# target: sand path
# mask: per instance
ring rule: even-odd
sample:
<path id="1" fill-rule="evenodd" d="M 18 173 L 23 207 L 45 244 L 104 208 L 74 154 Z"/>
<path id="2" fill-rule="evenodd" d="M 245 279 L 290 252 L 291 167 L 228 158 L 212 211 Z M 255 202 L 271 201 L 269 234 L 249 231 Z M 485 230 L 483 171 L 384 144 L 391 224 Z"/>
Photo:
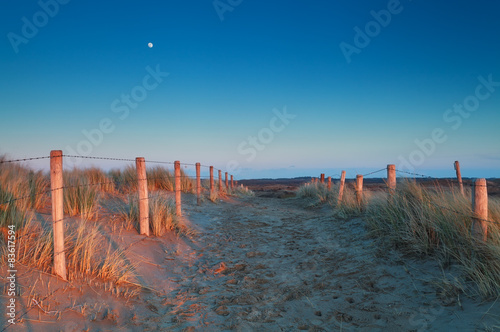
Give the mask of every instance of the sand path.
<path id="1" fill-rule="evenodd" d="M 184 253 L 186 259 L 197 257 L 191 264 L 182 266 L 177 272 L 183 277 L 178 288 L 167 295 L 162 304 L 166 306 L 163 317 L 150 328 L 184 328 L 200 330 L 281 331 L 305 330 L 316 331 L 352 330 L 383 331 L 449 330 L 447 329 L 472 330 L 493 324 L 487 315 L 483 315 L 490 307 L 486 303 L 480 307 L 466 299 L 451 299 L 439 295 L 431 281 L 441 279 L 438 267 L 431 261 L 402 259 L 397 252 L 384 252 L 369 238 L 361 220 L 341 221 L 333 219 L 330 208 L 306 209 L 303 201 L 295 199 L 279 199 L 254 197 L 205 207 L 188 209 L 188 219 L 200 228 L 201 234 L 192 247 L 194 251 Z"/>
<path id="2" fill-rule="evenodd" d="M 255 197 L 226 200 L 217 204 L 206 201 L 198 208 L 192 195 L 185 195 L 184 200 L 185 220 L 200 232 L 191 240 L 168 235 L 162 238 L 142 238 L 134 232 L 110 235 L 118 245 L 132 245 L 127 251 L 128 260 L 137 262 L 138 282 L 151 289 L 127 300 L 102 291 L 81 287 L 79 292 L 67 288 L 62 296 L 49 298 L 62 312 L 58 319 L 42 314 L 43 324 L 37 323 L 35 310 L 26 315 L 27 321 L 7 330 L 45 331 L 48 326 L 51 330 L 79 331 L 87 329 L 101 331 L 231 331 L 345 331 L 356 330 L 367 331 L 480 330 L 491 331 L 500 325 L 500 302 L 479 303 L 467 298 L 440 294 L 443 284 L 439 267 L 432 260 L 414 260 L 403 257 L 396 251 L 381 249 L 376 240 L 368 237 L 362 220 L 343 221 L 333 218 L 331 207 L 307 208 L 304 200 Z M 87 309 L 85 313 L 65 309 L 68 296 L 74 305 L 84 302 Z"/>

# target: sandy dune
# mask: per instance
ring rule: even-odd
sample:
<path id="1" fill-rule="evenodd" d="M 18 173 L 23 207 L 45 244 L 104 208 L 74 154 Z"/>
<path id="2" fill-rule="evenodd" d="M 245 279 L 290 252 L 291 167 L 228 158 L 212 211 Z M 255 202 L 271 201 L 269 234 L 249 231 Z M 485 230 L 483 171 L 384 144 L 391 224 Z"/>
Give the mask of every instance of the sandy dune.
<path id="1" fill-rule="evenodd" d="M 140 290 L 123 286 L 115 287 L 96 281 L 89 284 L 64 283 L 49 275 L 42 275 L 22 269 L 20 281 L 22 291 L 38 280 L 37 294 L 42 298 L 49 296 L 39 305 L 29 304 L 26 294 L 19 299 L 23 304 L 18 311 L 34 306 L 15 326 L 8 327 L 7 331 L 45 331 L 49 330 L 80 331 L 149 331 L 164 330 L 187 331 L 335 331 L 340 330 L 385 331 L 453 330 L 470 331 L 481 330 L 490 331 L 500 327 L 500 303 L 492 301 L 483 303 L 457 294 L 450 283 L 443 282 L 443 272 L 432 260 L 403 257 L 396 251 L 381 247 L 376 239 L 369 238 L 362 220 L 343 221 L 334 219 L 328 207 L 306 208 L 307 202 L 299 199 L 258 197 L 227 199 L 217 204 L 206 201 L 198 208 L 192 195 L 184 195 L 185 222 L 198 230 L 198 235 L 190 239 L 169 234 L 161 238 L 145 238 L 134 232 L 120 232 L 111 218 L 107 227 L 114 244 L 126 248 L 127 260 L 136 265 L 137 283 L 145 287 Z"/>

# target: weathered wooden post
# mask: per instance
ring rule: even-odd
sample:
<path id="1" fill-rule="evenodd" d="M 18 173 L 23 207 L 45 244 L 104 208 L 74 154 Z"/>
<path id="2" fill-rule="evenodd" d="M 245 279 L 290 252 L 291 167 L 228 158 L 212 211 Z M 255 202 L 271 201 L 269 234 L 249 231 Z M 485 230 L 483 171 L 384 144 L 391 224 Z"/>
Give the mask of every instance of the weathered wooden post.
<path id="1" fill-rule="evenodd" d="M 325 181 L 325 175 L 326 174 L 322 173 L 320 175 L 320 181 L 323 185 Z"/>
<path id="2" fill-rule="evenodd" d="M 327 181 L 328 185 L 327 183 L 327 189 L 330 190 L 331 190 L 332 181 L 331 180 L 331 176 L 328 176 Z"/>
<path id="3" fill-rule="evenodd" d="M 138 183 L 139 214 L 140 235 L 141 234 L 148 236 L 150 235 L 149 224 L 149 212 L 148 191 L 147 178 L 145 158 L 141 157 L 136 157 L 136 168 Z"/>
<path id="4" fill-rule="evenodd" d="M 392 196 L 395 192 L 396 188 L 396 169 L 394 164 L 391 164 L 387 165 L 387 183 L 390 196 L 391 194 Z"/>
<path id="5" fill-rule="evenodd" d="M 363 194 L 363 175 L 357 175 L 356 178 L 356 189 L 355 189 L 357 201 L 360 206 L 362 204 Z"/>
<path id="6" fill-rule="evenodd" d="M 174 162 L 175 176 L 175 192 L 176 212 L 177 216 L 181 217 L 182 215 L 181 200 L 181 174 L 180 161 L 176 161 Z"/>
<path id="7" fill-rule="evenodd" d="M 196 176 L 197 178 L 196 183 L 197 201 L 197 205 L 201 205 L 201 172 L 200 167 L 201 169 L 201 165 L 198 161 L 198 163 L 196 163 Z"/>
<path id="8" fill-rule="evenodd" d="M 222 174 L 221 170 L 218 170 L 218 177 L 219 183 L 218 188 L 219 186 L 219 192 L 222 192 Z"/>
<path id="9" fill-rule="evenodd" d="M 456 171 L 456 174 L 460 189 L 462 195 L 464 195 L 464 190 L 463 185 L 460 168 L 459 161 L 455 161 L 454 163 L 454 167 Z"/>
<path id="10" fill-rule="evenodd" d="M 482 178 L 483 179 L 477 179 L 474 181 L 472 198 L 472 206 L 474 214 L 473 233 L 475 237 L 484 241 L 488 240 L 487 239 L 488 202 L 487 185 L 486 179 Z"/>
<path id="11" fill-rule="evenodd" d="M 234 186 L 234 184 L 233 175 L 230 176 L 230 182 L 231 180 L 230 184 L 231 186 L 231 190 L 233 190 Z"/>
<path id="12" fill-rule="evenodd" d="M 345 176 L 346 172 L 344 171 L 341 172 L 341 177 L 339 187 L 338 201 L 338 205 L 340 205 L 341 204 L 344 190 L 345 180 Z"/>
<path id="13" fill-rule="evenodd" d="M 210 193 L 212 194 L 214 190 L 214 183 L 213 170 L 213 166 L 210 166 Z"/>
<path id="14" fill-rule="evenodd" d="M 225 184 L 226 192 L 229 188 L 228 183 L 228 172 L 225 172 Z"/>
<path id="15" fill-rule="evenodd" d="M 51 188 L 52 210 L 54 245 L 54 273 L 64 280 L 67 280 L 67 276 L 64 241 L 64 207 L 63 202 L 64 198 L 63 193 L 63 154 L 61 150 L 53 150 L 50 154 L 50 166 Z"/>

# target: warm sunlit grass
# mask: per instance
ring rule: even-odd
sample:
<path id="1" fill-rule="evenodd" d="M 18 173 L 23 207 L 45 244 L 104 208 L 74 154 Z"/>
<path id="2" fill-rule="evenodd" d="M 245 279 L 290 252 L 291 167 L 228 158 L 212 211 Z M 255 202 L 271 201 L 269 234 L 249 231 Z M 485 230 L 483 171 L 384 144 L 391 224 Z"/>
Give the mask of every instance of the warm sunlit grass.
<path id="1" fill-rule="evenodd" d="M 79 216 L 85 220 L 95 220 L 97 219 L 100 206 L 101 190 L 100 185 L 94 185 L 99 182 L 92 182 L 92 177 L 89 178 L 85 171 L 75 170 L 70 172 L 64 172 L 63 178 L 65 189 L 63 190 L 64 198 L 64 212 L 72 216 Z"/>
<path id="2" fill-rule="evenodd" d="M 151 193 L 149 199 L 149 219 L 151 230 L 155 236 L 162 236 L 167 231 L 173 231 L 182 232 L 184 229 L 179 225 L 177 217 L 175 214 L 175 203 L 170 199 L 160 194 L 162 193 Z M 122 207 L 120 212 L 125 228 L 129 230 L 134 229 L 139 230 L 139 204 L 137 195 L 129 195 L 126 203 Z"/>
<path id="3" fill-rule="evenodd" d="M 111 243 L 97 224 L 82 220 L 65 223 L 65 245 L 67 269 L 69 281 L 79 278 L 100 278 L 118 283 L 122 281 L 130 281 L 133 275 L 133 267 L 125 258 L 121 250 L 113 248 Z M 37 268 L 46 272 L 51 272 L 53 259 L 53 233 L 49 224 L 44 226 L 37 222 L 30 222 L 16 234 L 19 239 L 17 248 L 18 262 L 24 265 Z"/>

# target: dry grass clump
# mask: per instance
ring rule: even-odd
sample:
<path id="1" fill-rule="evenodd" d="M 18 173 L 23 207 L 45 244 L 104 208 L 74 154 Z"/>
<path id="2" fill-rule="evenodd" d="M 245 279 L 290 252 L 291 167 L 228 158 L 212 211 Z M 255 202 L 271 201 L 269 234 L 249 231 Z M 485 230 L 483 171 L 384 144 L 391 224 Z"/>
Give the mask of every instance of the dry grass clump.
<path id="1" fill-rule="evenodd" d="M 459 191 L 452 189 L 448 190 L 438 187 L 434 189 L 426 189 L 411 181 L 399 184 L 396 193 L 390 197 L 384 197 L 380 196 L 372 200 L 367 207 L 366 220 L 374 232 L 382 236 L 404 250 L 412 253 L 434 255 L 443 265 L 447 265 L 452 260 L 460 263 L 467 277 L 474 281 L 478 288 L 478 292 L 484 296 L 500 296 L 500 229 L 499 224 L 490 223 L 488 229 L 488 241 L 484 243 L 473 236 L 471 230 L 473 222 L 470 197 L 470 191 L 464 197 Z M 500 224 L 500 203 L 498 200 L 490 199 L 489 219 Z"/>
<path id="2" fill-rule="evenodd" d="M 297 191 L 296 196 L 300 198 L 309 198 L 313 200 L 310 206 L 317 206 L 323 204 L 328 204 L 335 207 L 334 213 L 338 218 L 347 219 L 358 216 L 362 213 L 364 204 L 365 205 L 369 198 L 370 193 L 364 192 L 361 204 L 358 202 L 354 188 L 352 184 L 346 183 L 344 187 L 343 195 L 341 200 L 339 200 L 339 184 L 332 185 L 329 191 L 327 184 L 319 182 L 311 182 L 301 186 Z"/>
<path id="3" fill-rule="evenodd" d="M 209 193 L 209 200 L 214 203 L 218 203 L 220 198 L 223 194 L 223 192 L 219 192 L 219 190 L 215 188 L 214 189 L 213 191 Z"/>
<path id="4" fill-rule="evenodd" d="M 173 172 L 166 168 L 158 166 L 147 169 L 146 174 L 148 185 L 148 191 L 162 190 L 169 191 L 175 191 L 175 176 Z M 114 181 L 116 186 L 120 192 L 127 193 L 132 193 L 137 191 L 138 187 L 138 180 L 135 165 L 127 165 L 123 171 L 115 169 L 109 172 L 110 176 Z M 188 193 L 194 193 L 195 189 L 195 180 L 189 177 L 181 167 L 180 174 L 181 172 L 181 191 Z"/>
<path id="5" fill-rule="evenodd" d="M 181 167 L 180 171 L 181 181 L 181 191 L 185 193 L 195 193 L 196 184 L 196 180 L 189 177 Z"/>
<path id="6" fill-rule="evenodd" d="M 63 176 L 64 186 L 64 212 L 72 216 L 80 215 L 83 220 L 97 220 L 100 204 L 100 194 L 99 185 L 94 185 L 100 182 L 91 182 L 91 180 L 84 171 L 76 170 L 69 172 L 64 172 Z"/>
<path id="7" fill-rule="evenodd" d="M 111 177 L 115 184 L 115 186 L 119 192 L 126 193 L 136 192 L 138 187 L 137 174 L 136 169 L 134 165 L 127 165 L 123 170 L 119 169 L 114 169 L 109 172 L 109 176 Z"/>
<path id="8" fill-rule="evenodd" d="M 148 191 L 160 190 L 173 191 L 174 187 L 175 179 L 173 174 L 166 168 L 158 166 L 147 170 L 148 186 Z"/>
<path id="9" fill-rule="evenodd" d="M 6 163 L 0 163 L 0 228 L 15 224 L 17 228 L 23 227 L 25 223 L 30 222 L 33 218 L 33 214 L 32 210 L 41 208 L 48 197 L 47 192 L 49 189 L 49 182 L 47 177 L 41 172 L 35 172 L 18 164 Z M 0 156 L 0 162 L 6 160 L 6 156 Z"/>
<path id="10" fill-rule="evenodd" d="M 341 200 L 339 200 L 339 185 L 333 186 L 332 190 L 334 192 L 331 203 L 334 207 L 334 216 L 344 219 L 348 219 L 359 216 L 362 214 L 367 203 L 371 200 L 372 195 L 373 194 L 367 191 L 363 191 L 361 201 L 358 201 L 354 184 L 345 183 L 344 189 Z"/>
<path id="11" fill-rule="evenodd" d="M 105 193 L 114 194 L 116 191 L 115 183 L 113 177 L 107 174 L 100 169 L 94 167 L 92 168 L 84 169 L 81 171 L 82 177 L 86 178 L 90 184 L 94 184 L 95 188 L 100 192 Z"/>
<path id="12" fill-rule="evenodd" d="M 50 188 L 50 183 L 48 177 L 40 171 L 35 172 L 18 164 L 8 163 L 0 163 L 0 188 L 7 196 L 11 195 L 11 198 L 5 199 L 5 195 L 0 201 L 0 205 L 5 202 L 14 198 L 22 198 L 14 203 L 19 210 L 32 209 L 38 209 L 43 206 L 48 196 L 47 192 Z M 0 162 L 6 160 L 6 156 L 0 156 Z"/>
<path id="13" fill-rule="evenodd" d="M 164 235 L 166 231 L 174 231 L 184 233 L 186 230 L 179 225 L 177 217 L 175 214 L 175 203 L 170 199 L 157 193 L 152 193 L 149 197 L 149 219 L 151 230 L 155 236 L 160 236 Z M 129 230 L 134 229 L 139 230 L 139 204 L 137 195 L 129 195 L 126 204 L 122 207 L 121 214 L 125 224 L 125 228 Z"/>
<path id="14" fill-rule="evenodd" d="M 133 266 L 126 260 L 122 251 L 118 249 L 113 249 L 112 244 L 102 231 L 99 225 L 83 220 L 78 220 L 65 223 L 65 247 L 68 275 L 69 281 L 81 277 L 100 278 L 118 283 L 122 281 L 130 281 L 133 276 Z M 17 253 L 19 263 L 47 272 L 51 271 L 53 263 L 53 234 L 50 225 L 43 225 L 37 222 L 31 222 L 18 232 L 18 238 L 23 238 L 18 243 Z"/>
<path id="15" fill-rule="evenodd" d="M 234 195 L 238 197 L 254 197 L 255 195 L 255 193 L 251 190 L 241 184 L 240 186 L 236 186 L 232 191 L 231 189 L 231 195 Z"/>

